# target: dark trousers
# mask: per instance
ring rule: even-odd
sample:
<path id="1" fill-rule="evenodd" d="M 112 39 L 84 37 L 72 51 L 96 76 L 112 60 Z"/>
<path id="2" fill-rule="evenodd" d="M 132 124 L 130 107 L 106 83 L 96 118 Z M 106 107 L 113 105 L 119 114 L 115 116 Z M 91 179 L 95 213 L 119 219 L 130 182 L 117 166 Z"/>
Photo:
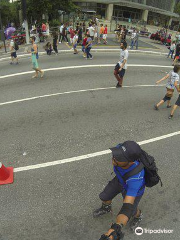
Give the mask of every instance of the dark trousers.
<path id="1" fill-rule="evenodd" d="M 52 51 L 52 49 L 48 49 L 47 51 L 47 55 L 51 55 Z"/>
<path id="2" fill-rule="evenodd" d="M 90 58 L 88 57 L 92 58 L 92 56 L 90 52 L 91 48 L 92 47 L 87 47 L 86 50 L 87 58 Z"/>
<path id="3" fill-rule="evenodd" d="M 126 191 L 123 191 L 123 188 L 118 179 L 116 175 L 107 185 L 104 189 L 103 192 L 100 193 L 99 198 L 103 201 L 109 201 L 114 199 L 117 195 L 121 193 L 123 198 L 124 199 L 126 195 Z M 135 201 L 133 205 L 134 207 L 133 211 L 133 215 L 132 216 L 136 215 L 137 211 L 137 208 L 141 199 L 143 195 L 141 196 L 137 196 L 135 199 Z"/>
<path id="4" fill-rule="evenodd" d="M 63 42 L 62 41 L 63 36 L 61 32 L 59 35 L 59 42 Z"/>
<path id="5" fill-rule="evenodd" d="M 65 39 L 67 43 L 68 41 L 67 35 L 63 35 L 62 37 L 62 41 L 65 41 Z"/>
<path id="6" fill-rule="evenodd" d="M 54 43 L 53 48 L 56 54 L 57 53 L 58 53 L 57 45 L 55 44 Z"/>

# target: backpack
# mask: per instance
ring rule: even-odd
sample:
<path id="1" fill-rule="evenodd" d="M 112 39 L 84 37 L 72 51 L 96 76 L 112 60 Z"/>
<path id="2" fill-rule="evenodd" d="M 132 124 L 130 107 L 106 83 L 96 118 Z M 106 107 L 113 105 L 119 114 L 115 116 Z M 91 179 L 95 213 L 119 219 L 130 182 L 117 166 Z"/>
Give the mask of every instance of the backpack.
<path id="1" fill-rule="evenodd" d="M 126 180 L 134 175 L 135 175 L 142 171 L 144 167 L 145 173 L 145 186 L 150 188 L 156 185 L 160 182 L 161 184 L 161 188 L 163 185 L 160 177 L 158 174 L 158 169 L 156 166 L 155 160 L 154 157 L 153 157 L 142 150 L 141 158 L 138 160 L 140 163 L 138 166 L 131 171 L 127 173 L 122 177 L 125 182 L 126 182 Z"/>
<path id="2" fill-rule="evenodd" d="M 14 46 L 14 48 L 16 51 L 19 50 L 19 46 L 15 41 Z"/>

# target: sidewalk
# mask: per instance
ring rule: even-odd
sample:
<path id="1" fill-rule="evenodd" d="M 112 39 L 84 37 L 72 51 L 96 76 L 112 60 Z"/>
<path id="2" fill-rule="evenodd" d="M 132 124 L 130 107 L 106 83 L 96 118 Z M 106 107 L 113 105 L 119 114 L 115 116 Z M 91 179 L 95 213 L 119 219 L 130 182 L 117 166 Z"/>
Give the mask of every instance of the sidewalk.
<path id="1" fill-rule="evenodd" d="M 139 46 L 138 50 L 145 51 L 154 51 L 162 53 L 168 53 L 168 50 L 166 46 L 159 44 L 148 38 L 144 37 L 140 37 L 139 40 Z M 113 50 L 117 49 L 118 51 L 120 43 L 115 39 L 115 35 L 113 34 L 109 34 L 107 39 L 108 43 L 107 45 L 103 44 L 94 44 L 93 47 L 94 51 L 96 49 L 107 49 L 107 51 L 113 49 Z M 58 50 L 63 52 L 67 52 L 72 49 L 72 45 L 71 45 L 64 42 L 60 44 L 58 44 Z M 29 49 L 31 45 L 21 45 L 19 46 L 18 55 L 27 55 L 27 52 L 24 51 L 29 47 Z M 8 49 L 7 47 L 7 53 L 4 52 L 4 49 L 0 49 L 0 58 L 3 58 L 10 57 L 9 47 Z M 39 52 L 44 53 L 45 53 L 44 47 L 46 43 L 44 42 L 42 43 L 38 43 L 38 46 Z M 127 36 L 127 41 L 129 47 L 130 45 L 130 36 Z M 81 45 L 79 45 L 78 47 L 79 51 L 81 49 Z"/>

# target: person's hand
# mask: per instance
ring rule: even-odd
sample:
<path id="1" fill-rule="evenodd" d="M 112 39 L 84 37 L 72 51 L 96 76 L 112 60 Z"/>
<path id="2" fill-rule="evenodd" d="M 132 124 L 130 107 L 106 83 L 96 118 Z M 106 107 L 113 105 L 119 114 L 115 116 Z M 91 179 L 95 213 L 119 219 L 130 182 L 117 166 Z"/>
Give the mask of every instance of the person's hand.
<path id="1" fill-rule="evenodd" d="M 157 84 L 161 83 L 160 82 L 160 80 L 155 83 Z"/>
<path id="2" fill-rule="evenodd" d="M 120 67 L 118 71 L 119 72 L 123 69 Z"/>

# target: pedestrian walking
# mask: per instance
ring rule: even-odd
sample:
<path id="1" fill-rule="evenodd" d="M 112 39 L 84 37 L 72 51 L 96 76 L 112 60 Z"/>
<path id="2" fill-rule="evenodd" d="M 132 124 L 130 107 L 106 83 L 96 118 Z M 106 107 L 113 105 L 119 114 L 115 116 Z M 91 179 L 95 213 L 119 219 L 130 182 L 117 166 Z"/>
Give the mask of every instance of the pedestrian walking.
<path id="1" fill-rule="evenodd" d="M 104 45 L 105 44 L 107 44 L 107 33 L 108 29 L 107 31 L 107 25 L 105 25 L 103 36 Z"/>
<path id="2" fill-rule="evenodd" d="M 53 51 L 54 49 L 56 56 L 58 53 L 58 48 L 57 50 L 58 44 L 58 34 L 55 30 L 52 35 L 53 37 Z"/>
<path id="3" fill-rule="evenodd" d="M 176 65 L 179 61 L 180 63 L 180 43 L 177 43 L 175 53 L 173 64 L 174 65 Z"/>
<path id="4" fill-rule="evenodd" d="M 86 59 L 91 59 L 92 61 L 93 57 L 90 52 L 92 47 L 92 43 L 93 41 L 91 37 L 89 36 L 91 35 L 87 35 L 87 39 L 85 49 L 87 57 Z"/>
<path id="5" fill-rule="evenodd" d="M 177 73 L 180 71 L 180 67 L 179 65 L 175 65 L 173 71 L 171 71 L 165 76 L 163 78 L 156 82 L 156 84 L 158 84 L 163 81 L 167 79 L 168 79 L 168 81 L 166 85 L 166 88 L 167 92 L 163 99 L 158 103 L 154 105 L 154 109 L 157 110 L 159 110 L 159 106 L 160 106 L 167 101 L 167 108 L 171 108 L 171 106 L 170 102 L 173 95 L 173 94 L 175 87 L 178 91 L 179 74 Z"/>
<path id="6" fill-rule="evenodd" d="M 75 34 L 73 38 L 73 44 L 74 54 L 78 54 L 77 47 L 78 39 L 78 35 L 77 31 L 74 32 Z"/>
<path id="7" fill-rule="evenodd" d="M 39 71 L 41 73 L 41 77 L 42 79 L 44 75 L 44 71 L 43 71 L 39 68 L 38 61 L 39 56 L 38 53 L 38 48 L 36 43 L 35 42 L 36 38 L 35 37 L 31 37 L 30 42 L 31 40 L 32 45 L 31 49 L 32 61 L 33 68 L 35 71 L 35 75 L 31 78 L 37 78 L 38 76 Z"/>
<path id="8" fill-rule="evenodd" d="M 82 36 L 83 32 L 82 23 L 80 23 L 78 29 L 78 44 L 81 44 L 82 42 Z"/>
<path id="9" fill-rule="evenodd" d="M 85 52 L 86 49 L 85 48 L 87 40 L 87 34 L 85 34 L 83 40 L 82 47 L 83 57 L 86 57 L 86 50 Z"/>
<path id="10" fill-rule="evenodd" d="M 174 105 L 170 114 L 169 119 L 172 119 L 174 115 L 174 113 L 178 106 L 180 107 L 180 85 L 179 83 L 178 90 L 177 88 L 179 95 L 179 96 L 176 102 L 175 101 L 175 105 Z"/>
<path id="11" fill-rule="evenodd" d="M 95 29 L 94 28 L 91 23 L 90 25 L 89 23 L 88 33 L 91 39 L 94 40 Z"/>
<path id="12" fill-rule="evenodd" d="M 12 65 L 14 62 L 15 59 L 16 61 L 16 65 L 18 65 L 19 64 L 17 55 L 17 51 L 19 48 L 18 44 L 15 42 L 14 42 L 13 38 L 10 43 L 10 50 L 11 56 L 11 60 L 10 64 Z"/>
<path id="13" fill-rule="evenodd" d="M 83 33 L 85 33 L 86 29 L 86 24 L 84 20 L 83 22 Z"/>
<path id="14" fill-rule="evenodd" d="M 63 42 L 62 41 L 63 35 L 62 34 L 64 26 L 65 25 L 61 23 L 61 25 L 59 29 L 59 43 Z"/>
<path id="15" fill-rule="evenodd" d="M 102 23 L 100 26 L 100 33 L 99 31 L 100 35 L 100 44 L 101 42 L 102 41 L 103 41 L 104 27 Z"/>
<path id="16" fill-rule="evenodd" d="M 141 210 L 139 208 L 139 204 L 143 196 L 145 191 L 145 187 L 152 187 L 159 183 L 160 179 L 157 173 L 156 163 L 154 158 L 141 149 L 141 148 L 136 142 L 132 141 L 126 141 L 125 143 L 119 144 L 115 147 L 110 149 L 112 153 L 112 163 L 115 176 L 107 185 L 104 189 L 99 195 L 99 197 L 102 202 L 102 206 L 93 212 L 93 216 L 96 218 L 101 216 L 112 212 L 112 201 L 118 194 L 122 194 L 123 200 L 123 204 L 118 214 L 116 219 L 116 223 L 112 224 L 110 229 L 106 233 L 101 236 L 100 240 L 119 240 L 123 239 L 124 235 L 122 232 L 122 228 L 127 225 L 130 219 L 130 229 L 134 231 L 140 224 L 143 219 L 143 215 Z M 153 177 L 151 175 L 153 172 Z"/>
<path id="17" fill-rule="evenodd" d="M 136 30 L 135 43 L 134 44 L 136 48 L 136 50 L 138 50 L 139 44 L 139 32 L 140 31 Z"/>
<path id="18" fill-rule="evenodd" d="M 116 65 L 114 71 L 114 75 L 118 82 L 116 86 L 116 88 L 121 88 L 123 83 L 123 79 L 127 68 L 127 62 L 129 54 L 127 48 L 127 43 L 126 41 L 122 41 L 120 44 L 120 60 Z"/>
<path id="19" fill-rule="evenodd" d="M 67 31 L 67 27 L 64 23 L 62 33 L 62 42 L 66 40 L 67 44 L 69 41 L 68 42 Z"/>
<path id="20" fill-rule="evenodd" d="M 131 35 L 131 45 L 130 49 L 132 50 L 134 48 L 136 37 L 136 33 L 135 29 L 134 29 Z"/>
<path id="21" fill-rule="evenodd" d="M 69 28 L 70 36 L 70 43 L 73 44 L 73 39 L 75 34 L 73 28 L 71 27 Z"/>
<path id="22" fill-rule="evenodd" d="M 173 59 L 173 55 L 176 48 L 176 45 L 174 40 L 171 44 L 171 46 L 169 48 L 169 52 L 167 57 L 168 59 L 171 54 L 171 59 Z"/>
<path id="23" fill-rule="evenodd" d="M 94 42 L 97 44 L 99 44 L 99 27 L 97 23 L 94 28 L 95 29 L 94 38 Z"/>

